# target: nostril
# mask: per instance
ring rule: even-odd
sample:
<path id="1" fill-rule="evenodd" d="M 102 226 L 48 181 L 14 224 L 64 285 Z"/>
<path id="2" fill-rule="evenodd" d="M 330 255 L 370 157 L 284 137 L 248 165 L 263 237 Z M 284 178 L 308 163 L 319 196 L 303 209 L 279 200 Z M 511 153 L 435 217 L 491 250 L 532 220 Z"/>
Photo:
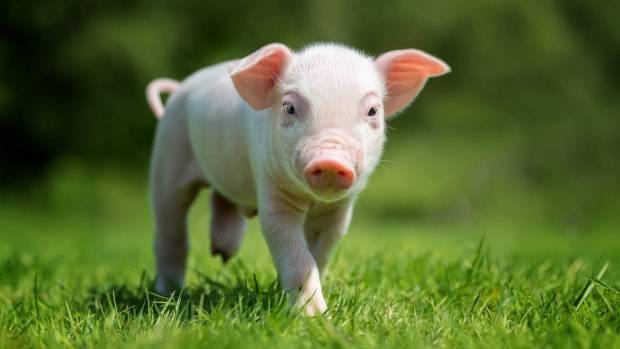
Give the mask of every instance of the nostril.
<path id="1" fill-rule="evenodd" d="M 344 190 L 350 188 L 355 179 L 355 174 L 345 161 L 337 161 L 329 158 L 325 160 L 322 159 L 314 162 L 305 169 L 305 178 L 307 183 L 314 189 L 326 190 L 330 189 L 339 190 Z"/>

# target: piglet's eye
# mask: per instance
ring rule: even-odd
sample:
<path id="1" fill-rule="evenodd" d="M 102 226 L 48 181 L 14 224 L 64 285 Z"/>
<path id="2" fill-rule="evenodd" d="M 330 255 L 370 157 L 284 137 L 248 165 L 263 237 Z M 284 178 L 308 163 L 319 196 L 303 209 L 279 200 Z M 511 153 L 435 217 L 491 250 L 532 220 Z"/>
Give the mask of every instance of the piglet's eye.
<path id="1" fill-rule="evenodd" d="M 284 109 L 286 113 L 291 115 L 295 115 L 295 109 L 292 105 L 288 104 L 284 104 Z"/>
<path id="2" fill-rule="evenodd" d="M 370 108 L 368 112 L 368 116 L 375 116 L 377 113 L 377 107 L 374 106 Z"/>

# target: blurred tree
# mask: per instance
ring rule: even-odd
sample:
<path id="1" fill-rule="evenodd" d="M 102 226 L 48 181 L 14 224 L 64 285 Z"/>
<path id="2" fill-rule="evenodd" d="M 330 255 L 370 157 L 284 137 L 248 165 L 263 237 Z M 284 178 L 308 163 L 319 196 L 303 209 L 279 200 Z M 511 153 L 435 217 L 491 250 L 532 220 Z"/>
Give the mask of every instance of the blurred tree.
<path id="1" fill-rule="evenodd" d="M 453 68 L 452 75 L 431 81 L 423 97 L 406 113 L 392 122 L 394 126 L 409 129 L 401 134 L 412 133 L 461 139 L 492 138 L 515 138 L 508 153 L 516 167 L 535 182 L 549 183 L 569 174 L 586 178 L 593 172 L 620 174 L 617 152 L 620 148 L 619 103 L 620 15 L 619 5 L 599 1 L 503 2 L 484 0 L 459 3 L 443 1 L 429 2 L 395 1 L 386 2 L 345 0 L 336 2 L 324 0 L 292 2 L 283 0 L 211 2 L 184 0 L 174 2 L 159 0 L 103 1 L 70 0 L 29 2 L 4 1 L 0 8 L 0 186 L 42 175 L 51 163 L 67 157 L 89 162 L 106 162 L 131 168 L 146 168 L 155 120 L 144 102 L 143 89 L 151 78 L 166 76 L 181 79 L 204 65 L 243 56 L 269 42 L 281 41 L 296 49 L 314 41 L 341 41 L 375 55 L 390 49 L 416 47 L 445 59 Z"/>

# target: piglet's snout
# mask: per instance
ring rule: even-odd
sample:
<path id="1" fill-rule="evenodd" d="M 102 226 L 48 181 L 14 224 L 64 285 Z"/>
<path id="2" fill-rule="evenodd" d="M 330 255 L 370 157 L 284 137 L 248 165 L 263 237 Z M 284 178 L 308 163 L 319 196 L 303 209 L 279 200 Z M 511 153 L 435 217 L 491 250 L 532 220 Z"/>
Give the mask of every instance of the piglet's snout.
<path id="1" fill-rule="evenodd" d="M 314 190 L 345 190 L 352 186 L 355 180 L 356 175 L 350 160 L 339 151 L 335 150 L 325 150 L 312 159 L 306 167 L 304 171 L 306 181 Z"/>

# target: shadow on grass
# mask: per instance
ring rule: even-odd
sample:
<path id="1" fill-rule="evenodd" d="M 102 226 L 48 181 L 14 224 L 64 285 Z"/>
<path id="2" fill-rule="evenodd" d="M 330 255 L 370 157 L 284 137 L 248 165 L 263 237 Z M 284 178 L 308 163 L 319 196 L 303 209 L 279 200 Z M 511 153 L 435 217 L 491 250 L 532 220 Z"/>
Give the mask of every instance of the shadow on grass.
<path id="1" fill-rule="evenodd" d="M 130 317 L 150 317 L 154 319 L 161 317 L 172 317 L 178 320 L 193 320 L 221 315 L 230 315 L 250 319 L 272 313 L 289 316 L 296 316 L 300 311 L 290 306 L 290 295 L 282 291 L 277 280 L 261 286 L 254 273 L 249 281 L 247 275 L 237 272 L 234 279 L 222 281 L 214 279 L 198 272 L 199 281 L 196 285 L 177 290 L 169 297 L 160 295 L 155 292 L 154 279 L 149 277 L 143 272 L 140 281 L 137 285 L 124 284 L 120 285 L 115 285 L 102 289 L 91 288 L 89 292 L 90 296 L 89 309 L 92 313 L 107 316 L 111 314 L 123 314 Z"/>

